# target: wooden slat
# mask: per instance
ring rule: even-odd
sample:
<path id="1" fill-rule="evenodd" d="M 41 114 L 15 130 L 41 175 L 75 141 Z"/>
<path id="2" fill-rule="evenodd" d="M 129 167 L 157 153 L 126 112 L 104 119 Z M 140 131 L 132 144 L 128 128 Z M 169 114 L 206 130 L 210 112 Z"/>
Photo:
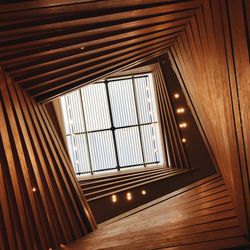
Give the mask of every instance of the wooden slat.
<path id="1" fill-rule="evenodd" d="M 1 165 L 0 182 L 1 187 L 0 202 L 0 217 L 5 233 L 0 229 L 0 247 L 15 249 L 47 249 L 81 236 L 95 227 L 93 218 L 86 202 L 83 198 L 68 156 L 58 137 L 46 111 L 39 102 L 49 101 L 63 94 L 87 84 L 154 59 L 168 52 L 184 88 L 196 113 L 196 120 L 200 122 L 204 136 L 227 185 L 240 222 L 240 228 L 246 236 L 249 232 L 250 207 L 249 194 L 249 120 L 249 46 L 249 1 L 218 0 L 193 0 L 187 1 L 155 0 L 101 1 L 69 0 L 43 1 L 39 0 L 12 4 L 1 4 L 0 13 L 0 59 L 2 68 L 0 74 L 0 131 Z M 211 214 L 199 217 L 198 221 L 205 223 L 213 217 L 216 222 L 235 218 L 228 202 L 227 194 L 220 182 L 214 181 L 200 189 L 194 197 L 184 195 L 182 207 L 190 205 L 189 211 L 194 212 L 192 204 L 199 206 L 203 203 L 206 208 L 211 210 Z M 231 228 L 219 228 L 218 236 L 225 236 L 225 241 L 232 244 L 243 241 L 236 226 Z M 201 239 L 210 241 L 209 246 L 214 247 L 217 241 L 223 247 L 222 240 L 215 235 L 201 233 Z M 205 243 L 193 238 L 176 237 L 182 242 L 201 249 Z M 166 103 L 168 99 L 161 86 L 158 97 L 162 103 Z M 179 136 L 169 139 L 170 148 L 174 150 Z M 157 81 L 163 81 L 164 76 L 158 73 Z M 163 118 L 167 120 L 166 111 L 162 106 Z M 168 129 L 164 124 L 165 134 L 166 138 Z M 194 217 L 185 223 L 193 223 Z M 36 192 L 31 191 L 35 184 Z M 123 247 L 129 247 L 125 241 Z M 179 149 L 177 155 L 183 152 Z M 22 88 L 29 91 L 25 93 Z"/>
<path id="2" fill-rule="evenodd" d="M 48 88 L 48 86 L 28 93 L 33 96 L 37 101 L 42 102 L 48 101 L 58 95 L 58 96 L 66 93 L 69 91 L 68 87 L 70 86 L 70 90 L 76 89 L 92 82 L 94 82 L 117 71 L 125 69 L 138 61 L 145 61 L 147 56 L 149 58 L 155 58 L 157 53 L 158 55 L 164 53 L 168 49 L 170 45 L 162 43 L 165 44 L 160 46 L 156 44 L 153 45 L 149 48 L 145 49 L 141 49 L 141 51 L 137 50 L 133 52 L 133 56 L 129 54 L 126 54 L 120 58 L 115 58 L 107 62 L 103 62 L 103 63 L 96 66 L 94 65 L 90 71 L 80 77 L 66 83 L 62 86 L 62 84 L 58 83 L 58 86 L 52 87 L 53 85 Z"/>
<path id="3" fill-rule="evenodd" d="M 142 180 L 134 181 L 132 181 L 128 184 L 122 184 L 116 185 L 106 188 L 85 194 L 86 197 L 88 201 L 91 201 L 99 199 L 113 194 L 116 193 L 122 192 L 126 190 L 130 190 L 134 188 L 138 187 L 154 182 L 158 181 L 175 176 L 180 174 L 184 174 L 190 172 L 189 170 L 177 170 L 172 173 L 168 173 L 160 174 L 150 178 L 148 177 Z"/>
<path id="4" fill-rule="evenodd" d="M 156 3 L 164 3 L 173 2 L 173 0 L 132 0 L 134 1 L 128 0 L 125 5 L 123 0 L 119 0 L 115 2 L 107 1 L 102 1 L 91 4 L 89 3 L 93 0 L 77 0 L 77 1 L 57 0 L 52 2 L 48 0 L 43 1 L 37 1 L 35 4 L 31 2 L 20 3 L 16 3 L 11 5 L 7 4 L 2 6 L 1 13 L 8 15 L 8 13 L 25 10 L 26 15 L 27 10 L 31 10 L 29 13 L 36 17 L 37 13 L 32 9 L 35 9 L 39 11 L 39 15 L 43 15 L 43 10 L 45 15 L 54 13 L 59 14 L 60 12 L 64 14 L 66 12 L 73 13 L 80 10 L 86 11 L 86 12 L 102 10 L 106 8 L 108 9 L 113 8 L 113 9 L 123 7 L 128 7 Z M 196 1 L 197 6 L 201 2 Z M 66 4 L 67 8 L 64 8 Z M 59 6 L 58 8 L 54 8 L 57 6 Z M 47 10 L 51 7 L 53 7 L 49 10 Z M 25 15 L 26 19 L 28 17 Z M 45 8 L 45 10 L 42 9 Z"/>
<path id="5" fill-rule="evenodd" d="M 143 206 L 143 210 L 138 211 L 132 215 L 127 213 L 126 217 L 119 216 L 119 220 L 114 220 L 109 223 L 103 223 L 99 230 L 81 239 L 66 246 L 66 249 L 80 249 L 84 246 L 85 249 L 98 249 L 99 245 L 103 249 L 123 249 L 127 248 L 132 249 L 196 249 L 191 247 L 198 247 L 197 249 L 209 249 L 212 245 L 214 247 L 210 249 L 217 249 L 214 243 L 219 242 L 219 248 L 235 246 L 237 247 L 249 245 L 249 242 L 244 238 L 240 229 L 239 224 L 228 193 L 227 193 L 225 202 L 218 198 L 219 194 L 214 191 L 212 195 L 208 195 L 207 190 L 209 193 L 215 182 L 221 182 L 224 188 L 226 187 L 221 178 L 215 175 L 186 187 L 182 190 L 183 194 L 191 199 L 194 196 L 199 197 L 199 193 L 203 192 L 207 197 L 210 196 L 211 205 L 203 206 L 203 202 L 195 204 L 197 206 L 191 206 L 192 202 L 183 203 L 184 198 L 178 194 L 166 199 L 169 194 L 162 200 L 158 203 L 147 207 Z M 215 191 L 218 188 L 214 187 Z"/>
<path id="6" fill-rule="evenodd" d="M 190 168 L 186 154 L 183 147 L 183 143 L 181 142 L 181 138 L 177 123 L 170 100 L 170 99 L 167 87 L 167 83 L 164 78 L 160 64 L 158 64 L 154 74 L 155 76 L 155 80 L 156 90 L 158 98 L 158 106 L 161 108 L 159 113 L 161 121 L 161 125 L 167 127 L 168 135 L 167 142 L 171 147 L 170 152 L 170 159 L 172 166 L 182 168 Z"/>
<path id="7" fill-rule="evenodd" d="M 80 66 L 86 69 L 82 71 L 87 79 L 93 78 L 92 72 L 96 68 L 90 64 L 100 65 L 102 68 L 106 67 L 111 72 L 112 70 L 102 60 L 119 65 L 120 69 L 125 66 L 116 62 L 126 59 L 122 55 L 126 53 L 129 58 L 135 57 L 134 63 L 138 59 L 132 48 L 137 43 L 150 48 L 145 39 L 149 38 L 151 34 L 151 39 L 155 38 L 155 43 L 164 45 L 161 39 L 164 30 L 172 28 L 173 32 L 187 23 L 190 17 L 194 14 L 194 10 L 200 6 L 200 1 L 174 2 L 176 1 L 129 1 L 125 3 L 121 1 L 114 3 L 110 1 L 100 2 L 94 2 L 90 4 L 82 3 L 77 3 L 78 9 L 73 3 L 65 8 L 64 4 L 60 5 L 52 5 L 45 3 L 40 5 L 26 4 L 22 4 L 18 7 L 3 5 L 6 9 L 1 16 L 2 30 L 2 40 L 0 43 L 0 56 L 3 64 L 10 71 L 17 69 L 22 75 L 19 81 L 30 90 L 29 93 L 36 97 L 37 92 L 41 93 L 40 99 L 44 98 L 49 99 L 51 95 L 61 94 L 63 87 L 59 88 L 55 88 L 57 83 L 64 84 L 69 88 L 73 88 L 72 73 L 79 71 Z M 20 14 L 17 20 L 9 20 L 8 16 L 13 14 L 13 11 Z M 165 46 L 172 35 L 166 33 Z M 99 9 L 103 10 L 101 17 L 94 13 Z M 47 92 L 47 87 L 43 89 L 43 84 L 47 84 L 51 89 Z M 26 71 L 35 66 L 40 67 L 33 71 Z M 51 17 L 44 15 L 45 12 L 49 13 L 54 11 Z M 86 58 L 81 56 L 85 51 L 80 48 L 86 48 Z M 95 53 L 102 53 L 101 57 L 96 57 Z M 78 74 L 76 79 L 84 81 Z M 117 61 L 111 59 L 111 56 L 117 57 Z M 107 74 L 102 71 L 97 73 L 101 75 Z M 81 59 L 82 64 L 76 61 L 77 58 Z M 58 70 L 51 68 L 51 64 L 55 66 Z M 124 32 L 128 33 L 124 40 Z M 59 61 L 61 63 L 60 67 L 56 65 Z M 39 70 L 44 73 L 39 76 Z M 103 47 L 98 50 L 97 45 Z M 30 91 L 36 87 L 37 91 Z M 154 46 L 150 49 L 154 52 Z M 142 56 L 147 57 L 149 53 Z M 105 43 L 110 43 L 103 46 L 101 46 Z M 137 46 L 138 51 L 141 46 Z M 127 65 L 131 62 L 126 61 Z M 118 51 L 109 51 L 114 49 Z M 18 80 L 18 74 L 15 79 Z M 91 47 L 90 51 L 87 47 Z M 26 10 L 25 7 L 30 8 Z M 28 78 L 21 78 L 24 76 Z"/>
<path id="8" fill-rule="evenodd" d="M 249 63 L 247 51 L 247 38 L 245 28 L 246 24 L 243 19 L 243 9 L 242 2 L 227 1 L 204 1 L 202 9 L 197 11 L 195 17 L 186 27 L 185 32 L 180 35 L 171 49 L 172 53 L 184 82 L 184 84 L 196 109 L 198 116 L 208 140 L 216 160 L 217 164 L 220 169 L 231 192 L 234 203 L 240 218 L 242 229 L 247 235 L 249 230 L 247 228 L 249 223 L 246 219 L 246 213 L 249 213 L 249 197 L 245 194 L 249 191 L 248 182 L 249 176 L 248 172 L 246 148 L 246 142 L 247 135 L 242 126 L 247 126 L 245 113 L 240 110 L 248 107 L 249 102 L 244 99 L 248 92 L 249 88 L 245 78 L 249 71 Z M 240 89 L 244 89 L 244 93 L 239 94 Z M 244 67 L 244 73 L 240 73 Z M 237 60 L 237 56 L 242 59 Z M 241 28 L 237 30 L 236 26 Z M 241 103 L 245 100 L 244 105 Z"/>
<path id="9" fill-rule="evenodd" d="M 66 78 L 75 79 L 72 77 L 77 76 L 78 80 L 78 75 L 83 74 L 94 69 L 98 65 L 103 65 L 103 62 L 108 63 L 114 59 L 112 58 L 122 59 L 124 54 L 126 54 L 132 51 L 143 51 L 144 48 L 149 48 L 156 44 L 160 46 L 170 44 L 173 40 L 179 34 L 174 32 L 173 34 L 155 39 L 151 39 L 137 45 L 133 45 L 126 49 L 112 51 L 108 54 L 84 61 L 79 64 L 74 64 L 73 67 L 67 68 L 61 66 L 60 71 L 45 77 L 37 75 L 22 81 L 16 81 L 21 84 L 24 89 L 30 91 L 36 88 L 37 86 L 41 88 L 46 85 L 55 85 L 59 82 L 65 82 Z M 35 87 L 33 83 L 34 80 L 37 84 Z M 128 55 L 134 55 L 132 53 Z M 176 29 L 179 30 L 181 29 Z M 62 85 L 64 84 L 59 84 Z"/>
<path id="10" fill-rule="evenodd" d="M 92 219 L 89 211 L 84 203 L 76 178 L 72 178 L 71 166 L 69 162 L 60 162 L 59 158 L 63 157 L 63 153 L 56 152 L 51 145 L 57 140 L 53 135 L 54 131 L 51 127 L 47 133 L 43 125 L 43 119 L 39 113 L 39 104 L 33 103 L 27 95 L 19 87 L 14 85 L 10 77 L 1 71 L 0 90 L 1 103 L 0 107 L 1 125 L 1 179 L 1 193 L 0 198 L 1 204 L 1 208 L 4 218 L 4 228 L 6 228 L 7 237 L 6 248 L 8 243 L 11 249 L 45 249 L 58 246 L 63 242 L 67 242 L 81 236 L 86 233 L 94 227 L 93 221 L 90 225 Z M 49 122 L 47 118 L 47 127 Z M 60 146 L 61 150 L 65 148 Z"/>

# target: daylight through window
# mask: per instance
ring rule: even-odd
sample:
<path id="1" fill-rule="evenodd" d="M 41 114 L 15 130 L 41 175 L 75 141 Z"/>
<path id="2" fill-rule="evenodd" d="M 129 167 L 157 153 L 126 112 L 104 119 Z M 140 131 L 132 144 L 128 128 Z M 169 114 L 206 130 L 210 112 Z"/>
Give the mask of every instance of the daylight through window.
<path id="1" fill-rule="evenodd" d="M 162 155 L 156 109 L 154 92 L 153 88 L 151 74 L 143 75 L 111 79 L 88 85 L 78 90 L 63 96 L 61 100 L 63 114 L 68 147 L 71 158 L 76 174 L 92 174 L 97 172 L 112 171 L 116 171 L 136 167 L 143 167 L 148 165 L 152 165 L 162 164 Z"/>

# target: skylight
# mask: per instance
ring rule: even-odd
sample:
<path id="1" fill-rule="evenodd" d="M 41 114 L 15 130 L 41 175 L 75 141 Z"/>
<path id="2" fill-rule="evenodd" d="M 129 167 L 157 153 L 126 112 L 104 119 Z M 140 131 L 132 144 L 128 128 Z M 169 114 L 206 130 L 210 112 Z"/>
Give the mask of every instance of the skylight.
<path id="1" fill-rule="evenodd" d="M 88 85 L 78 90 L 61 97 L 61 101 L 68 148 L 70 155 L 76 174 L 92 174 L 100 172 L 115 171 L 138 167 L 145 167 L 149 165 L 163 165 L 162 152 L 160 140 L 160 136 L 152 78 L 150 74 L 141 75 L 118 78 L 108 79 L 104 81 Z"/>

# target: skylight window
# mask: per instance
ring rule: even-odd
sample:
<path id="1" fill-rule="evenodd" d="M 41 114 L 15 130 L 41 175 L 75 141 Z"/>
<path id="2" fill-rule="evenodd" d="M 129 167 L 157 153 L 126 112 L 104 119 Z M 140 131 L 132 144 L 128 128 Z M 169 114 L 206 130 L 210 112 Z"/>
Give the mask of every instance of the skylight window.
<path id="1" fill-rule="evenodd" d="M 117 171 L 134 167 L 145 167 L 149 165 L 157 165 L 162 164 L 162 151 L 159 136 L 159 131 L 152 78 L 150 74 L 127 77 L 109 79 L 86 86 L 78 90 L 61 97 L 61 101 L 63 114 L 68 147 L 70 155 L 76 174 L 93 174 L 98 172 L 113 171 Z"/>

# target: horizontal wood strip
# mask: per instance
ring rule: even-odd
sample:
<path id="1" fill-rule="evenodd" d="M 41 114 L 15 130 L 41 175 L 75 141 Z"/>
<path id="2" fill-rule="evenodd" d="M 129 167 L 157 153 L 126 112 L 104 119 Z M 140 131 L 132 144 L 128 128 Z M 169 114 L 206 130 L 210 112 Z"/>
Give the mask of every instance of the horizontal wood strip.
<path id="1" fill-rule="evenodd" d="M 142 206 L 141 209 L 135 209 L 133 213 L 129 212 L 100 225 L 99 230 L 81 239 L 66 246 L 67 249 L 80 249 L 83 244 L 86 249 L 97 249 L 101 243 L 103 249 L 122 249 L 126 248 L 137 249 L 178 249 L 178 247 L 185 249 L 190 249 L 190 247 L 197 246 L 204 249 L 209 249 L 210 246 L 214 246 L 215 242 L 220 242 L 220 246 L 247 246 L 248 242 L 244 237 L 240 229 L 238 221 L 228 191 L 224 199 L 214 199 L 219 197 L 218 193 L 211 194 L 211 188 L 216 182 L 220 182 L 221 178 L 217 175 L 213 176 L 198 182 L 165 196 L 165 200 L 159 200 L 159 203 L 152 203 L 150 207 L 147 205 Z M 206 187 L 209 193 L 203 196 L 208 198 L 208 203 L 201 202 L 200 204 L 185 202 L 185 198 L 177 193 L 184 193 L 187 197 L 198 196 L 205 191 L 206 194 Z M 134 237 L 128 237 L 128 232 Z M 220 188 L 214 186 L 214 190 Z M 225 239 L 225 245 L 222 244 Z"/>
<path id="2" fill-rule="evenodd" d="M 149 177 L 151 176 L 160 174 L 164 172 L 166 172 L 170 173 L 175 171 L 168 171 L 165 169 L 164 169 L 160 171 L 156 171 L 148 173 L 141 174 L 136 176 L 134 175 L 130 175 L 126 178 L 114 178 L 104 181 L 96 181 L 85 183 L 81 183 L 81 186 L 86 190 L 93 188 L 93 185 L 97 187 L 100 187 L 105 186 L 112 182 L 113 184 L 118 183 L 120 183 L 125 182 L 129 180 L 139 179 L 145 177 Z"/>
<path id="3" fill-rule="evenodd" d="M 58 95 L 58 96 L 64 94 L 69 91 L 68 89 L 69 83 L 72 90 L 84 85 L 89 84 L 111 74 L 124 68 L 127 68 L 129 64 L 134 64 L 139 60 L 146 61 L 145 57 L 149 57 L 153 58 L 160 54 L 164 52 L 169 48 L 169 44 L 160 46 L 156 44 L 153 48 L 147 48 L 147 51 L 145 52 L 138 53 L 138 50 L 134 52 L 134 56 L 127 54 L 119 58 L 118 63 L 116 58 L 107 62 L 109 63 L 102 63 L 102 66 L 100 64 L 98 70 L 92 71 L 92 70 L 83 76 L 78 78 L 75 80 L 64 84 L 64 86 L 60 86 L 60 82 L 58 87 L 51 87 L 42 89 L 38 89 L 32 92 L 33 91 L 27 92 L 31 95 L 38 101 L 41 102 L 48 101 Z M 124 57 L 129 57 L 129 59 L 124 59 Z M 104 64 L 106 67 L 102 67 Z"/>
<path id="4" fill-rule="evenodd" d="M 88 201 L 92 201 L 98 199 L 117 193 L 130 189 L 151 183 L 153 182 L 162 180 L 166 178 L 170 178 L 171 177 L 179 174 L 183 174 L 189 172 L 189 170 L 181 170 L 176 173 L 169 174 L 165 174 L 160 176 L 149 179 L 147 179 L 142 182 L 134 182 L 127 186 L 123 185 L 119 185 L 119 187 L 115 187 L 114 189 L 102 190 L 102 192 L 107 191 L 107 192 L 103 194 L 99 194 L 99 192 L 96 192 L 94 197 L 90 197 L 88 198 L 86 194 L 86 196 Z M 98 193 L 98 195 L 96 195 L 96 193 Z M 90 196 L 90 194 L 87 195 Z"/>

